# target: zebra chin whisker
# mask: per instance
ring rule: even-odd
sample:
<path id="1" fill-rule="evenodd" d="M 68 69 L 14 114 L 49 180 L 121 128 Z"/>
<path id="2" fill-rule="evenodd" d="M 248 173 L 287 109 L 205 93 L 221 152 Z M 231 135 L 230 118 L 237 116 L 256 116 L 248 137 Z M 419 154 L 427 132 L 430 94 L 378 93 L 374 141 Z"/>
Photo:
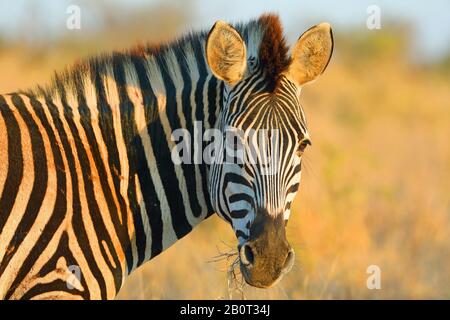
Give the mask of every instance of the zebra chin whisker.
<path id="1" fill-rule="evenodd" d="M 235 258 L 236 256 L 238 259 L 238 254 L 237 250 L 233 249 L 233 250 L 222 252 L 219 249 L 219 253 L 211 258 L 208 262 L 209 263 L 215 263 L 220 262 L 226 260 L 227 262 L 231 259 Z"/>
<path id="2" fill-rule="evenodd" d="M 235 248 L 228 251 L 222 252 L 218 249 L 219 253 L 207 262 L 210 263 L 219 263 L 225 261 L 227 265 L 226 270 L 221 270 L 226 272 L 228 299 L 233 299 L 233 293 L 236 292 L 240 295 L 240 299 L 244 300 L 246 299 L 244 290 L 248 285 L 245 280 L 240 270 L 240 260 L 238 252 Z"/>
<path id="3" fill-rule="evenodd" d="M 240 300 L 246 300 L 245 294 L 244 290 L 248 285 L 245 280 L 243 275 L 240 270 L 239 266 L 240 264 L 240 260 L 239 256 L 228 266 L 227 275 L 227 281 L 228 297 L 230 300 L 233 299 L 233 292 L 236 291 L 240 294 Z"/>

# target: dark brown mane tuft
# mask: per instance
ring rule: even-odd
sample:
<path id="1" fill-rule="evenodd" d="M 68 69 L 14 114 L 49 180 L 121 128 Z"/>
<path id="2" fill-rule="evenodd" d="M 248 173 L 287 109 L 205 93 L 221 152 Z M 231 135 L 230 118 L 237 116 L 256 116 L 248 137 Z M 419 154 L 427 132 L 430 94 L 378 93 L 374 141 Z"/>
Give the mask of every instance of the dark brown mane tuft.
<path id="1" fill-rule="evenodd" d="M 283 35 L 283 31 L 279 17 L 277 15 L 265 14 L 258 19 L 264 29 L 264 33 L 259 51 L 259 57 L 262 65 L 266 72 L 266 75 L 273 89 L 281 73 L 286 70 L 289 65 L 290 61 L 288 54 L 288 48 L 285 39 Z"/>
<path id="2" fill-rule="evenodd" d="M 147 53 L 147 45 L 141 42 L 140 42 L 135 45 L 135 46 L 128 50 L 128 53 L 134 56 L 145 58 L 145 57 Z"/>

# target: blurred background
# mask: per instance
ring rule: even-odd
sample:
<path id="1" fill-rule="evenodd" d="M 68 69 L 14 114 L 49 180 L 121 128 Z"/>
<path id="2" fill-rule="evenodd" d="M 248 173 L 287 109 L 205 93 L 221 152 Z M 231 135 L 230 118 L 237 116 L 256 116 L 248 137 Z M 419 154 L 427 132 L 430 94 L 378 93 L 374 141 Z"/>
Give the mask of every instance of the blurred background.
<path id="1" fill-rule="evenodd" d="M 214 216 L 168 250 L 133 273 L 119 294 L 121 299 L 325 299 L 364 298 L 373 299 L 450 298 L 450 2 L 445 0 L 429 2 L 419 1 L 307 1 L 229 0 L 224 1 L 188 0 L 178 1 L 124 0 L 89 1 L 85 0 L 0 0 L 0 93 L 6 93 L 48 82 L 54 72 L 83 57 L 115 49 L 123 49 L 138 43 L 166 41 L 191 30 L 209 29 L 216 20 L 246 21 L 268 11 L 280 14 L 290 46 L 311 25 L 324 21 L 332 23 L 335 37 L 334 55 L 325 73 L 317 82 L 303 90 L 302 103 L 307 115 L 314 145 L 306 152 L 302 183 L 287 230 L 289 239 L 298 255 L 295 267 L 276 287 L 265 290 L 242 287 L 227 274 L 228 260 L 213 261 L 214 257 L 235 247 L 236 241 L 230 227 Z M 369 265 L 378 265 L 381 271 L 381 290 L 369 290 L 366 284 Z M 68 29 L 66 25 L 69 5 L 77 5 L 81 10 L 81 29 Z M 366 22 L 374 12 L 379 8 L 381 28 L 369 29 Z"/>

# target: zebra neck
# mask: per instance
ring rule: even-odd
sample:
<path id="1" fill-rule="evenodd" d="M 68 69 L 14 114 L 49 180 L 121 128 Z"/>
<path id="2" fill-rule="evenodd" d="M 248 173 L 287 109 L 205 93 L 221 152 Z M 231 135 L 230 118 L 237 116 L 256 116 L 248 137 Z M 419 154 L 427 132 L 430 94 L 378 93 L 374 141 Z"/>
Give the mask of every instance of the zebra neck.
<path id="1" fill-rule="evenodd" d="M 159 254 L 188 233 L 200 222 L 213 213 L 208 190 L 207 166 L 202 162 L 173 163 L 171 155 L 176 145 L 172 135 L 175 130 L 182 130 L 193 138 L 198 134 L 199 124 L 205 129 L 214 127 L 220 108 L 222 85 L 207 70 L 204 59 L 200 57 L 185 64 L 179 63 L 177 58 L 148 57 L 144 60 L 136 60 L 131 63 L 116 61 L 114 70 L 110 70 L 114 75 L 115 83 L 111 83 L 107 76 L 102 79 L 105 95 L 104 103 L 113 109 L 120 110 L 120 118 L 122 137 L 116 132 L 119 140 L 123 139 L 123 155 L 118 155 L 121 172 L 120 189 L 132 216 L 134 230 L 126 255 L 129 272 Z M 191 154 L 194 154 L 194 144 L 191 144 Z"/>
<path id="2" fill-rule="evenodd" d="M 223 84 L 209 73 L 203 56 L 191 57 L 181 64 L 176 58 L 153 56 L 134 58 L 123 55 L 114 55 L 107 60 L 91 62 L 87 69 L 56 80 L 52 91 L 40 95 L 52 112 L 58 113 L 62 121 L 69 123 L 67 132 L 61 131 L 62 139 L 82 140 L 83 144 L 74 146 L 80 159 L 74 159 L 81 169 L 85 187 L 102 192 L 85 192 L 91 216 L 107 211 L 109 218 L 104 218 L 114 224 L 114 230 L 92 226 L 96 233 L 117 233 L 122 253 L 110 253 L 119 259 L 126 268 L 121 274 L 129 273 L 140 265 L 156 256 L 188 233 L 200 222 L 213 213 L 207 186 L 207 166 L 204 162 L 174 164 L 171 153 L 175 145 L 171 134 L 178 129 L 184 130 L 193 138 L 200 123 L 204 130 L 213 127 L 220 112 Z"/>

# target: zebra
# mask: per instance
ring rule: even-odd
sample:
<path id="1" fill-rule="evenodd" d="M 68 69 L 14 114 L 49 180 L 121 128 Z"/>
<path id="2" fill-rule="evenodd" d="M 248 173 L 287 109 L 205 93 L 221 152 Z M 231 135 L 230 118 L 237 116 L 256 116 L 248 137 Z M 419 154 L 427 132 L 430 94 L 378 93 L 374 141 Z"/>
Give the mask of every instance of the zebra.
<path id="1" fill-rule="evenodd" d="M 291 204 L 300 184 L 302 154 L 311 141 L 299 96 L 303 85 L 313 82 L 326 68 L 333 52 L 333 38 L 329 23 L 318 24 L 302 34 L 289 55 L 279 16 L 266 13 L 256 19 L 232 25 L 218 20 L 210 31 L 190 33 L 174 41 L 156 46 L 148 45 L 88 58 L 55 75 L 51 84 L 0 96 L 0 299 L 113 299 L 130 273 L 165 250 L 192 230 L 197 224 L 216 213 L 232 226 L 236 236 L 240 269 L 248 285 L 265 288 L 275 284 L 294 264 L 294 252 L 287 241 L 285 227 L 289 218 Z M 174 163 L 172 154 L 177 145 L 172 132 L 181 128 L 194 135 L 196 123 L 201 123 L 203 129 L 225 131 L 232 127 L 242 131 L 241 144 L 249 145 L 249 130 L 270 129 L 279 131 L 279 142 L 270 148 L 279 151 L 274 174 L 264 174 L 260 162 Z M 225 134 L 216 138 L 226 145 Z M 219 160 L 224 148 L 215 155 Z"/>

